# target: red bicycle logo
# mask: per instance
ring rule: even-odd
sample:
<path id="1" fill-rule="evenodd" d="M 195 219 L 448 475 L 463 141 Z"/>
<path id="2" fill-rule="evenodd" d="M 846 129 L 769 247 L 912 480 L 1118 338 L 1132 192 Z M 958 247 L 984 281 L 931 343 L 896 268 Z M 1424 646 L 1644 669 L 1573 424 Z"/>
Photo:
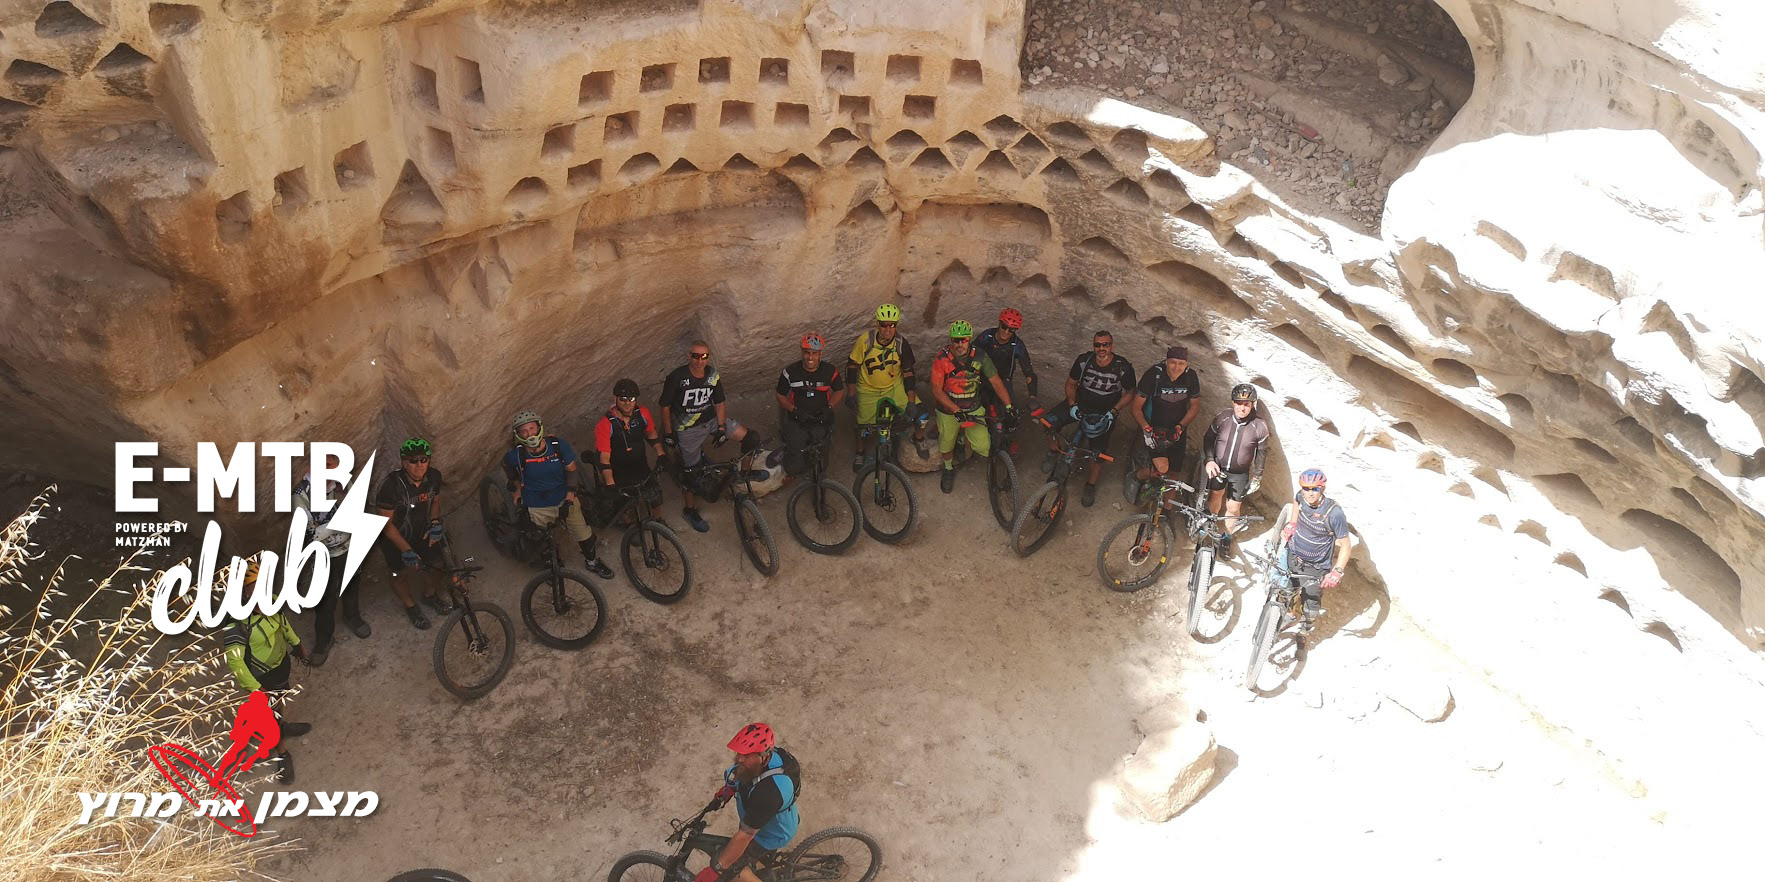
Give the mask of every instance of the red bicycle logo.
<path id="1" fill-rule="evenodd" d="M 221 756 L 218 766 L 212 766 L 186 747 L 174 743 L 149 748 L 149 755 L 156 768 L 187 802 L 194 804 L 201 802 L 195 794 L 199 787 L 192 779 L 192 774 L 206 784 L 211 798 L 239 808 L 237 826 L 216 812 L 213 817 L 223 828 L 243 837 L 253 837 L 257 831 L 256 822 L 243 809 L 243 801 L 232 782 L 235 775 L 249 770 L 255 762 L 268 756 L 280 741 L 280 728 L 264 692 L 254 689 L 239 708 L 229 735 L 233 745 Z M 255 750 L 248 753 L 249 745 L 254 738 L 259 742 Z"/>

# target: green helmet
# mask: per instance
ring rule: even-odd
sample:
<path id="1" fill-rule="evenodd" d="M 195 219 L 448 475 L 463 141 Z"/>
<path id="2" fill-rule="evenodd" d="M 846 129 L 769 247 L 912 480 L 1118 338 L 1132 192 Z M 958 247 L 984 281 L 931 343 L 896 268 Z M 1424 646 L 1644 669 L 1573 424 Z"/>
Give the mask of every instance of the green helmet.
<path id="1" fill-rule="evenodd" d="M 896 305 L 886 303 L 879 306 L 875 312 L 875 319 L 880 322 L 896 322 L 900 321 L 902 314 L 900 310 Z"/>
<path id="2" fill-rule="evenodd" d="M 964 339 L 973 337 L 973 329 L 971 323 L 965 320 L 956 320 L 950 325 L 949 332 L 950 339 Z"/>
<path id="3" fill-rule="evenodd" d="M 432 454 L 432 444 L 425 439 L 412 437 L 403 442 L 398 449 L 401 457 L 408 456 L 414 454 L 428 455 Z"/>

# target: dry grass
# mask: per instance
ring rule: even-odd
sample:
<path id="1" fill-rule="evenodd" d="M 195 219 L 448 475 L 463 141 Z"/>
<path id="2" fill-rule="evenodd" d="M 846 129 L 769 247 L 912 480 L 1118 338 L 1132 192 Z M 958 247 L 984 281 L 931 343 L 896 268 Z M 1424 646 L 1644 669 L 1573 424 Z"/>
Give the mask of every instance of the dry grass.
<path id="1" fill-rule="evenodd" d="M 203 757 L 216 757 L 225 746 L 224 729 L 243 695 L 220 673 L 219 641 L 210 636 L 166 638 L 146 619 L 154 573 L 139 564 L 144 555 L 135 554 L 82 595 L 64 590 L 66 560 L 45 577 L 29 535 L 49 506 L 47 491 L 0 533 L 0 690 L 0 879 L 45 882 L 98 879 L 137 882 L 269 879 L 259 868 L 271 857 L 293 847 L 262 832 L 249 840 L 227 832 L 211 819 L 195 817 L 190 805 L 166 820 L 97 816 L 82 826 L 80 792 L 168 792 L 173 790 L 148 759 L 146 747 L 169 742 L 184 744 Z M 248 781 L 234 782 L 244 796 Z"/>

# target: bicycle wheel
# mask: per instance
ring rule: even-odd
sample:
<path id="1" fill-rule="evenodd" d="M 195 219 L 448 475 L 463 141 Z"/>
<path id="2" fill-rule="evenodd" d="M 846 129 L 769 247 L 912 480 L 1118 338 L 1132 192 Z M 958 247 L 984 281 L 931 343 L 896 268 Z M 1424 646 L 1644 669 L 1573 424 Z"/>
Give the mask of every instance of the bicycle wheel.
<path id="1" fill-rule="evenodd" d="M 1116 591 L 1129 592 L 1137 591 L 1152 584 L 1168 565 L 1175 548 L 1175 534 L 1168 520 L 1160 520 L 1154 526 L 1152 514 L 1139 514 L 1128 517 L 1111 528 L 1100 543 L 1097 559 L 1097 570 L 1106 587 Z M 1120 541 L 1125 536 L 1128 541 Z"/>
<path id="2" fill-rule="evenodd" d="M 1212 584 L 1212 577 L 1215 560 L 1215 547 L 1210 543 L 1203 543 L 1196 547 L 1190 573 L 1187 618 L 1187 629 L 1192 637 L 1200 638 L 1200 615 Z"/>
<path id="3" fill-rule="evenodd" d="M 465 876 L 445 870 L 437 869 L 418 869 L 400 873 L 388 882 L 471 882 Z"/>
<path id="4" fill-rule="evenodd" d="M 1002 529 L 1011 530 L 1019 502 L 1018 474 L 1013 461 L 1006 451 L 996 449 L 990 457 L 988 471 L 989 500 L 996 520 Z"/>
<path id="5" fill-rule="evenodd" d="M 1043 547 L 1053 536 L 1060 516 L 1064 513 L 1065 494 L 1063 482 L 1049 481 L 1027 499 L 1018 511 L 1014 520 L 1009 541 L 1010 547 L 1021 556 L 1027 557 Z"/>
<path id="6" fill-rule="evenodd" d="M 481 517 L 488 539 L 498 552 L 506 556 L 513 556 L 518 529 L 515 523 L 515 507 L 512 495 L 501 480 L 495 475 L 484 477 L 480 483 L 478 493 Z"/>
<path id="7" fill-rule="evenodd" d="M 512 665 L 515 641 L 512 620 L 504 610 L 493 604 L 472 602 L 473 618 L 468 622 L 464 606 L 452 613 L 443 623 L 434 643 L 433 660 L 435 671 L 442 686 L 457 697 L 469 700 L 480 698 L 493 690 L 504 678 Z"/>
<path id="8" fill-rule="evenodd" d="M 813 552 L 832 555 L 842 553 L 855 543 L 862 528 L 863 519 L 857 498 L 844 486 L 831 480 L 824 479 L 818 482 L 801 481 L 787 502 L 787 521 L 793 535 L 800 543 Z"/>
<path id="9" fill-rule="evenodd" d="M 762 574 L 772 576 L 778 572 L 780 563 L 776 544 L 768 525 L 755 502 L 747 497 L 738 501 L 736 507 L 736 524 L 744 552 Z"/>
<path id="10" fill-rule="evenodd" d="M 658 521 L 647 520 L 628 528 L 620 545 L 622 567 L 633 586 L 643 597 L 659 604 L 671 604 L 685 598 L 691 586 L 691 563 L 684 546 L 670 528 Z"/>
<path id="11" fill-rule="evenodd" d="M 1273 647 L 1274 636 L 1278 629 L 1281 611 L 1279 603 L 1272 596 L 1264 605 L 1263 610 L 1259 618 L 1253 643 L 1252 655 L 1245 680 L 1245 687 L 1256 692 L 1259 678 L 1269 654 Z"/>
<path id="12" fill-rule="evenodd" d="M 690 882 L 693 875 L 678 867 L 672 876 L 668 874 L 668 857 L 658 852 L 645 850 L 626 854 L 615 862 L 608 876 L 609 882 Z"/>
<path id="13" fill-rule="evenodd" d="M 806 838 L 785 860 L 782 882 L 872 882 L 880 872 L 882 861 L 880 845 L 868 834 L 855 828 L 839 827 L 820 831 Z"/>
<path id="14" fill-rule="evenodd" d="M 863 514 L 862 522 L 865 532 L 881 542 L 893 545 L 904 540 L 916 524 L 917 512 L 915 495 L 904 471 L 890 462 L 878 462 L 863 470 L 854 481 L 853 490 Z"/>
<path id="15" fill-rule="evenodd" d="M 589 582 L 587 575 L 574 570 L 554 569 L 535 576 L 525 587 L 522 597 L 522 615 L 527 626 L 541 644 L 562 649 L 582 649 L 597 637 L 606 623 L 607 609 L 605 600 L 599 589 Z"/>

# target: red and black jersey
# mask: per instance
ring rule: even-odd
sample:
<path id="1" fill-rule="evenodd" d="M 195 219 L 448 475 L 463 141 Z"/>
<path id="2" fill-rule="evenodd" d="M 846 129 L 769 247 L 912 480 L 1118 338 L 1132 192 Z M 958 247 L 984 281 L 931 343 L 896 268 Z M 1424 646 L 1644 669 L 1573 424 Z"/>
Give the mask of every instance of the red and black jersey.
<path id="1" fill-rule="evenodd" d="M 595 448 L 598 453 L 608 456 L 611 464 L 619 472 L 638 466 L 648 467 L 648 460 L 645 448 L 648 438 L 655 430 L 656 423 L 647 408 L 638 404 L 629 418 L 621 416 L 616 409 L 609 409 L 595 427 Z"/>

